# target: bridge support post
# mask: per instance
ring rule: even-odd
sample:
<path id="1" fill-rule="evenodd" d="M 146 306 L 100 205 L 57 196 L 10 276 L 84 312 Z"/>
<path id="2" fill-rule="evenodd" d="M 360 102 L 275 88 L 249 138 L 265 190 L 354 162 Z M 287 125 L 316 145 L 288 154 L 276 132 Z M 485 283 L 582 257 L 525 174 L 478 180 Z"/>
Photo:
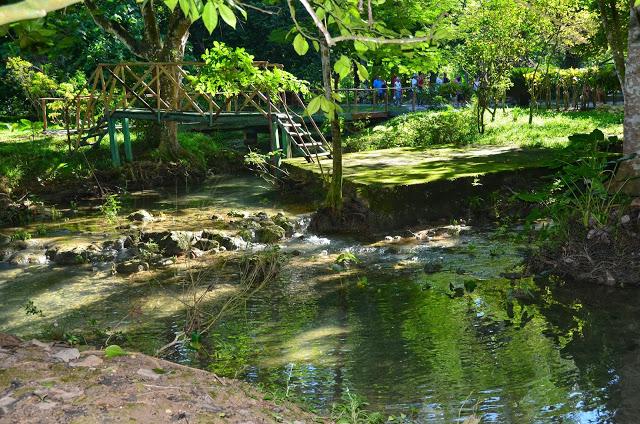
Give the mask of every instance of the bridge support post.
<path id="1" fill-rule="evenodd" d="M 112 163 L 115 167 L 119 167 L 121 165 L 119 151 L 116 136 L 116 128 L 114 119 L 108 119 L 108 129 L 110 144 L 111 155 L 112 159 Z"/>
<path id="2" fill-rule="evenodd" d="M 257 145 L 258 141 L 258 131 L 254 129 L 247 129 L 243 131 L 244 144 L 248 146 L 253 146 Z"/>
<path id="3" fill-rule="evenodd" d="M 133 157 L 131 141 L 129 123 L 129 118 L 123 118 L 122 123 L 122 128 L 124 137 L 124 141 L 125 157 L 127 162 L 133 162 Z"/>
<path id="4" fill-rule="evenodd" d="M 281 128 L 278 124 L 277 120 L 273 120 L 271 126 L 271 152 L 275 152 L 280 149 L 281 136 L 284 136 L 285 132 L 281 130 Z M 274 165 L 278 167 L 281 165 L 281 160 L 280 156 L 274 156 Z"/>

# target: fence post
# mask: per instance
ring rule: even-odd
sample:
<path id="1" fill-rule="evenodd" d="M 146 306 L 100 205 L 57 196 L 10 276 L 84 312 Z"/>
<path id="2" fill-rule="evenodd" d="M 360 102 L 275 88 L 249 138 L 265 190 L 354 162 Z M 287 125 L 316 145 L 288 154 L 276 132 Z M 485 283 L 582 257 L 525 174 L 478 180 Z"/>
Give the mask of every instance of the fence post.
<path id="1" fill-rule="evenodd" d="M 115 120 L 109 117 L 108 122 L 108 129 L 110 144 L 111 155 L 112 159 L 112 163 L 115 167 L 119 167 L 121 165 L 119 151 L 116 137 L 116 133 Z"/>
<path id="2" fill-rule="evenodd" d="M 127 162 L 133 162 L 133 157 L 131 141 L 130 135 L 129 120 L 128 118 L 123 118 L 122 122 L 122 126 L 124 138 L 124 142 L 125 156 Z"/>
<path id="3" fill-rule="evenodd" d="M 46 131 L 47 129 L 48 122 L 47 121 L 47 108 L 46 101 L 45 99 L 41 99 L 41 103 L 43 122 L 43 131 Z"/>

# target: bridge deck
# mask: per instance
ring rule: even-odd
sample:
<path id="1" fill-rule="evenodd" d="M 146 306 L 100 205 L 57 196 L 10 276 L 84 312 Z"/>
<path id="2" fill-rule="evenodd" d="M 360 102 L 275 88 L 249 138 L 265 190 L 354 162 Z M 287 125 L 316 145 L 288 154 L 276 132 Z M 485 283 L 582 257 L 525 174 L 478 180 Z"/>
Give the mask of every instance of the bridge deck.
<path id="1" fill-rule="evenodd" d="M 165 121 L 173 121 L 187 123 L 201 123 L 216 129 L 225 130 L 238 130 L 250 128 L 264 128 L 268 127 L 268 121 L 262 113 L 249 111 L 212 113 L 208 112 L 203 113 L 184 111 L 176 111 L 164 110 L 159 113 L 147 109 L 139 108 L 128 108 L 126 109 L 117 109 L 111 113 L 111 119 L 121 119 L 126 118 L 130 119 L 154 121 L 160 120 Z M 355 110 L 341 113 L 340 117 L 348 121 L 367 119 L 384 119 L 392 115 L 392 113 L 377 111 Z M 322 114 L 313 115 L 313 119 L 318 123 L 323 123 L 326 117 Z M 302 110 L 297 113 L 303 114 Z"/>

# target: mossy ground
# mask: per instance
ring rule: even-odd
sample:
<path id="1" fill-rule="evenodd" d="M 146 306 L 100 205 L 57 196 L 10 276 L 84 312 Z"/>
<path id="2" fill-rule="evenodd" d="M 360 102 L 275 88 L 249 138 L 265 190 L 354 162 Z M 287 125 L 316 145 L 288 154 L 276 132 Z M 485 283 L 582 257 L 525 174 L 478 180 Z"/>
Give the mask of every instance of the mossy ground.
<path id="1" fill-rule="evenodd" d="M 421 120 L 431 112 L 411 114 L 392 119 L 383 125 L 363 131 L 359 134 L 346 139 L 344 145 L 360 151 L 345 154 L 343 162 L 345 181 L 357 185 L 390 187 L 431 183 L 437 181 L 484 175 L 506 171 L 515 171 L 537 168 L 553 168 L 578 156 L 581 150 L 587 147 L 569 141 L 568 136 L 578 132 L 589 132 L 598 127 L 607 135 L 622 135 L 622 116 L 619 110 L 600 110 L 584 112 L 543 112 L 536 115 L 531 126 L 527 122 L 528 117 L 523 109 L 512 109 L 505 112 L 497 111 L 495 122 L 489 122 L 485 134 L 475 134 L 471 140 L 467 139 L 456 145 L 444 145 L 426 146 L 418 139 L 423 131 Z M 319 167 L 300 158 L 286 160 L 287 167 L 295 174 L 312 172 L 316 174 L 320 173 Z M 324 171 L 331 171 L 332 165 L 330 160 L 322 160 Z"/>
<path id="2" fill-rule="evenodd" d="M 437 148 L 424 150 L 412 148 L 397 148 L 344 154 L 344 177 L 348 182 L 356 185 L 379 186 L 389 187 L 432 183 L 441 180 L 454 180 L 458 178 L 471 177 L 506 171 L 515 171 L 533 168 L 556 166 L 565 156 L 564 151 L 556 149 L 528 148 L 497 146 L 488 146 L 480 148 Z M 298 171 L 320 173 L 318 165 L 314 163 L 308 163 L 301 158 L 287 160 L 287 165 L 293 168 L 294 173 Z M 325 171 L 331 171 L 331 160 L 323 160 L 322 165 Z"/>

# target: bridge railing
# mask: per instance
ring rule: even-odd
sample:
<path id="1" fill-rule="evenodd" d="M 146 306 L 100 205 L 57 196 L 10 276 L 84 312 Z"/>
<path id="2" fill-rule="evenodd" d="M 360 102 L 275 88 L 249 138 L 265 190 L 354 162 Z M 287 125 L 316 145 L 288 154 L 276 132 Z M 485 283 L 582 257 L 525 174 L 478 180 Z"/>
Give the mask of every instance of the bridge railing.
<path id="1" fill-rule="evenodd" d="M 353 114 L 358 113 L 387 113 L 392 112 L 401 113 L 409 111 L 413 112 L 419 109 L 421 105 L 421 101 L 418 90 L 411 87 L 402 87 L 398 97 L 397 90 L 392 88 L 346 88 L 334 90 L 341 98 L 339 104 L 345 111 Z"/>
<path id="2" fill-rule="evenodd" d="M 45 130 L 49 124 L 48 113 L 53 102 L 64 102 L 73 112 L 76 120 L 68 119 L 67 125 L 80 133 L 96 126 L 102 118 L 106 118 L 115 111 L 130 110 L 145 110 L 161 119 L 162 115 L 178 111 L 182 113 L 192 113 L 209 117 L 226 112 L 253 112 L 267 114 L 269 110 L 269 100 L 264 94 L 257 91 L 241 93 L 229 99 L 221 94 L 208 94 L 199 92 L 190 81 L 204 64 L 203 62 L 126 62 L 115 64 L 100 64 L 89 79 L 87 86 L 83 92 L 72 100 L 52 97 L 42 98 L 40 102 Z M 254 62 L 254 66 L 266 68 L 282 67 L 282 65 L 263 62 Z"/>

